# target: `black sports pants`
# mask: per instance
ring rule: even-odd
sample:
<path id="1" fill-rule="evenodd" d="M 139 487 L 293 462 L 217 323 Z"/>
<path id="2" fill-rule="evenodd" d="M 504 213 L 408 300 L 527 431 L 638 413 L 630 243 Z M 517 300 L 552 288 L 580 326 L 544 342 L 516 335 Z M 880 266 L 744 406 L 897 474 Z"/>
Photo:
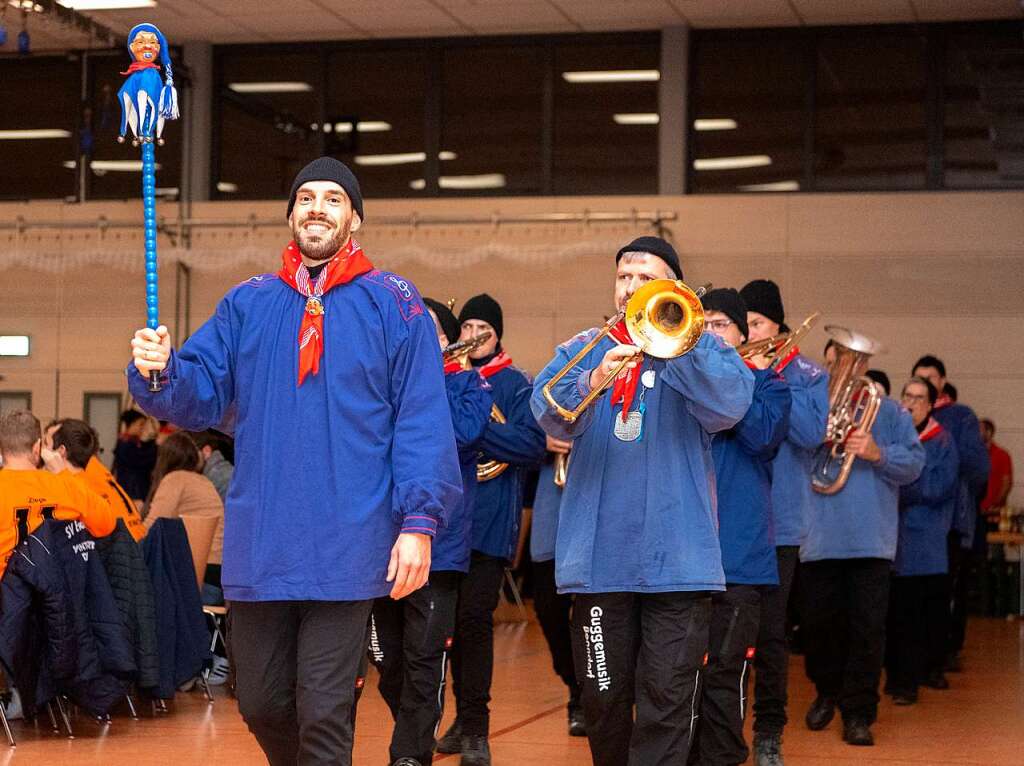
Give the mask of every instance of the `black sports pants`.
<path id="1" fill-rule="evenodd" d="M 949 595 L 947 574 L 919 576 L 896 576 L 892 577 L 886 650 L 887 688 L 894 693 L 907 694 L 916 693 L 919 683 L 930 673 L 942 671 L 946 654 L 949 616 Z"/>
<path id="2" fill-rule="evenodd" d="M 535 611 L 551 654 L 555 673 L 560 677 L 569 689 L 571 701 L 579 698 L 579 690 L 575 673 L 571 637 L 571 613 L 573 600 L 571 594 L 558 594 L 555 578 L 555 560 L 541 562 L 533 562 Z"/>

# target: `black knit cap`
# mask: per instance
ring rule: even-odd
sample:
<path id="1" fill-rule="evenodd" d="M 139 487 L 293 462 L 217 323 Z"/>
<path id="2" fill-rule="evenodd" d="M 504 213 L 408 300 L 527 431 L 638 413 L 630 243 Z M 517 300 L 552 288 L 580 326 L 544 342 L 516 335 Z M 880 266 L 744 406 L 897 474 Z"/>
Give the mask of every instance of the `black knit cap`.
<path id="1" fill-rule="evenodd" d="M 487 293 L 474 296 L 465 302 L 458 317 L 459 326 L 466 321 L 472 319 L 485 321 L 493 327 L 499 341 L 503 336 L 503 318 L 501 306 Z"/>
<path id="2" fill-rule="evenodd" d="M 365 220 L 363 212 L 363 200 L 358 180 L 351 170 L 343 163 L 333 157 L 323 156 L 306 165 L 297 175 L 292 185 L 288 204 L 286 218 L 290 217 L 296 198 L 297 193 L 302 184 L 311 181 L 331 181 L 337 183 L 347 194 L 351 202 L 353 209 L 359 216 L 361 220 Z"/>
<path id="3" fill-rule="evenodd" d="M 717 288 L 711 290 L 702 297 L 701 301 L 705 311 L 717 311 L 723 313 L 737 325 L 745 340 L 748 336 L 749 331 L 746 317 L 748 308 L 739 292 L 732 288 Z"/>
<path id="4" fill-rule="evenodd" d="M 619 250 L 616 256 L 616 264 L 618 264 L 623 255 L 628 252 L 642 252 L 654 255 L 662 259 L 669 267 L 678 280 L 683 278 L 678 254 L 671 244 L 661 238 L 653 236 L 643 236 L 635 239 Z"/>
<path id="5" fill-rule="evenodd" d="M 758 279 L 750 282 L 741 289 L 740 294 L 746 304 L 749 311 L 761 314 L 773 322 L 779 325 L 782 332 L 787 332 L 789 328 L 785 327 L 785 313 L 779 289 L 776 283 L 770 280 Z"/>
<path id="6" fill-rule="evenodd" d="M 436 314 L 442 330 L 447 338 L 449 344 L 458 341 L 460 334 L 460 324 L 450 309 L 445 305 L 431 298 L 424 297 L 423 300 L 426 306 Z"/>

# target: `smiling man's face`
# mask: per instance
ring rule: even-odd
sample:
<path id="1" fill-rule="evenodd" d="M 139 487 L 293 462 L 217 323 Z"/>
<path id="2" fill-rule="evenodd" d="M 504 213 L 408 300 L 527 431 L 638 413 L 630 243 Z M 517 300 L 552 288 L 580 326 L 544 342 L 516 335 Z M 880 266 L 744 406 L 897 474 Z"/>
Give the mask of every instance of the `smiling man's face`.
<path id="1" fill-rule="evenodd" d="M 330 259 L 347 243 L 352 233 L 358 230 L 362 220 L 354 210 L 347 194 L 338 184 L 331 181 L 311 181 L 303 184 L 296 193 L 296 200 L 289 219 L 294 239 L 307 266 Z"/>

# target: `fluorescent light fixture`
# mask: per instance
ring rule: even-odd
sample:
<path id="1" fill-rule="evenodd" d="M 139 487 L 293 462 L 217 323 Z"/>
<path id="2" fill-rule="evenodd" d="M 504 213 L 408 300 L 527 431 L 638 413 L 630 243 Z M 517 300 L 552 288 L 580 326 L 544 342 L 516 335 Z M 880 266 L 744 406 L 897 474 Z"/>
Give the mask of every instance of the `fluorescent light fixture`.
<path id="1" fill-rule="evenodd" d="M 23 130 L 0 130 L 0 140 L 19 140 L 42 139 L 56 139 L 67 138 L 71 136 L 71 131 L 60 129 L 25 129 Z"/>
<path id="2" fill-rule="evenodd" d="M 383 166 L 426 162 L 426 152 L 410 152 L 404 153 L 369 155 L 358 155 L 353 159 L 357 165 L 370 166 Z M 441 161 L 448 161 L 456 159 L 457 155 L 450 151 L 441 151 L 438 156 Z"/>
<path id="3" fill-rule="evenodd" d="M 700 131 L 732 130 L 738 128 L 736 120 L 728 118 L 699 118 L 694 120 L 694 126 L 695 130 Z"/>
<path id="4" fill-rule="evenodd" d="M 659 113 L 617 113 L 612 116 L 615 123 L 621 125 L 657 125 L 660 121 Z"/>
<path id="5" fill-rule="evenodd" d="M 562 73 L 563 79 L 567 82 L 576 84 L 587 83 L 650 82 L 657 82 L 660 78 L 660 70 L 599 70 L 597 71 L 567 71 Z"/>
<path id="6" fill-rule="evenodd" d="M 109 171 L 118 172 L 142 172 L 142 160 L 94 160 L 90 162 L 90 168 L 94 171 L 105 172 Z M 62 166 L 69 169 L 74 169 L 78 166 L 76 161 L 64 161 Z M 161 167 L 161 163 L 156 163 L 156 168 L 158 171 Z"/>
<path id="7" fill-rule="evenodd" d="M 58 4 L 67 8 L 79 11 L 112 10 L 121 10 L 143 8 L 151 8 L 157 5 L 156 0 L 58 0 Z"/>
<path id="8" fill-rule="evenodd" d="M 216 186 L 217 192 L 228 193 L 234 193 L 238 191 L 238 187 L 237 184 L 230 182 L 219 181 Z"/>
<path id="9" fill-rule="evenodd" d="M 767 166 L 772 164 L 771 156 L 766 155 L 746 155 L 740 156 L 695 159 L 693 165 L 695 170 L 719 170 L 742 169 Z"/>
<path id="10" fill-rule="evenodd" d="M 755 184 L 740 185 L 738 190 L 750 192 L 776 192 L 799 191 L 801 186 L 797 180 L 786 180 L 783 181 Z"/>
<path id="11" fill-rule="evenodd" d="M 440 189 L 461 190 L 472 190 L 504 188 L 506 184 L 506 178 L 504 174 L 498 173 L 487 174 L 444 176 L 439 176 L 439 185 Z M 425 179 L 415 179 L 409 183 L 411 189 L 422 190 L 426 188 Z"/>
<path id="12" fill-rule="evenodd" d="M 297 81 L 272 81 L 268 82 L 241 82 L 229 83 L 228 88 L 234 92 L 243 94 L 264 93 L 298 93 L 311 91 L 312 87 L 309 83 Z"/>
<path id="13" fill-rule="evenodd" d="M 153 190 L 156 196 L 172 197 L 177 196 L 180 192 L 179 187 L 157 187 Z"/>
<path id="14" fill-rule="evenodd" d="M 28 335 L 0 335 L 0 357 L 28 357 L 30 354 L 30 340 Z"/>
<path id="15" fill-rule="evenodd" d="M 385 121 L 358 121 L 355 127 L 357 132 L 361 133 L 380 132 L 391 131 L 392 125 Z M 334 131 L 337 133 L 351 133 L 353 129 L 352 122 L 338 122 L 334 124 Z"/>

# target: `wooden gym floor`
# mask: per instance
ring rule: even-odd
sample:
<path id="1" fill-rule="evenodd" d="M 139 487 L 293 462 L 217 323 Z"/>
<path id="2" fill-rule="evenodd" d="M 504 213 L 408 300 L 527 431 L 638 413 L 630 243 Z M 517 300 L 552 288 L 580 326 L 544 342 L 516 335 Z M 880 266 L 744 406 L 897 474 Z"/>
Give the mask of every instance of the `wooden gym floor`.
<path id="1" fill-rule="evenodd" d="M 784 748 L 787 766 L 849 766 L 872 763 L 887 766 L 1020 766 L 1024 761 L 1024 622 L 988 619 L 971 621 L 963 673 L 949 675 L 952 688 L 945 692 L 922 690 L 920 703 L 909 708 L 895 708 L 886 700 L 882 703 L 874 748 L 853 748 L 841 742 L 838 720 L 821 732 L 808 732 L 801 720 L 814 694 L 803 673 L 802 658 L 793 658 L 790 674 L 790 725 L 786 732 Z M 235 703 L 222 688 L 215 688 L 215 703 L 209 705 L 199 692 L 179 693 L 169 714 L 154 718 L 147 709 L 136 722 L 120 711 L 109 727 L 101 727 L 80 715 L 74 723 L 76 739 L 69 740 L 18 721 L 13 723 L 18 748 L 0 747 L 0 766 L 57 764 L 92 765 L 169 766 L 264 763 L 261 753 L 242 722 Z M 536 623 L 500 626 L 497 634 L 491 748 L 497 766 L 584 766 L 590 762 L 586 741 L 566 736 L 565 691 L 551 670 L 546 646 Z M 391 719 L 370 678 L 359 709 L 354 762 L 359 765 L 386 765 Z M 442 764 L 457 764 L 456 756 L 435 759 Z M 453 714 L 449 703 L 445 725 Z"/>

